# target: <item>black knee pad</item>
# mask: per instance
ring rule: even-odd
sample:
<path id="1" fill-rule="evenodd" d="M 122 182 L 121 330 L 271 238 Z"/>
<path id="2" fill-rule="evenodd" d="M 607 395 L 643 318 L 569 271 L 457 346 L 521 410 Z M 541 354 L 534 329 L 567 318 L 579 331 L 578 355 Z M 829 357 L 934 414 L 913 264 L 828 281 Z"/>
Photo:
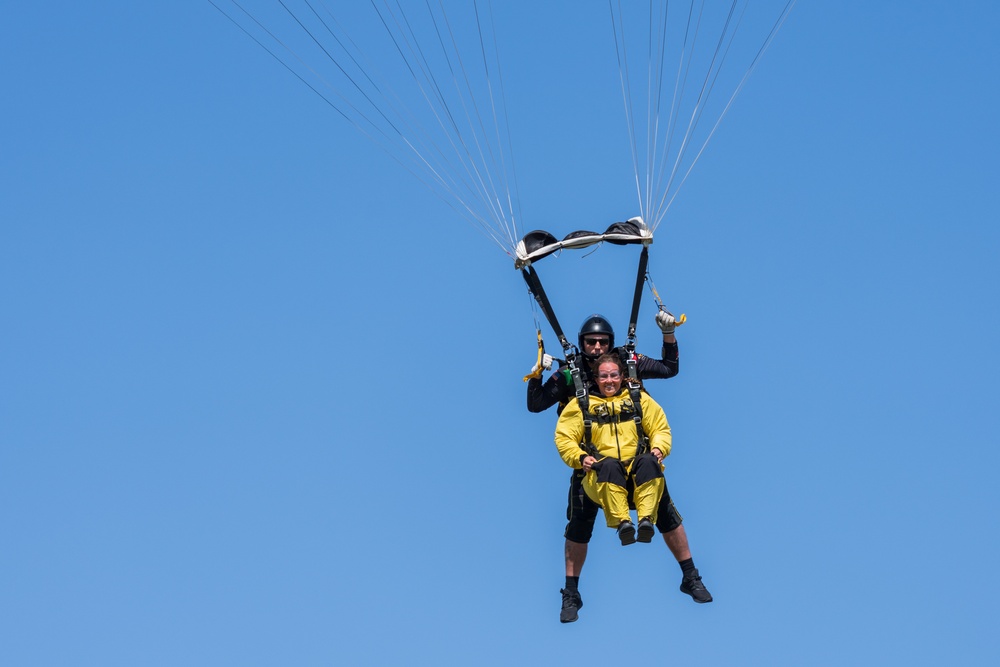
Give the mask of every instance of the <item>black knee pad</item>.
<path id="1" fill-rule="evenodd" d="M 679 513 L 668 495 L 664 494 L 658 509 L 656 527 L 662 533 L 666 533 L 676 529 L 682 524 L 683 518 Z"/>

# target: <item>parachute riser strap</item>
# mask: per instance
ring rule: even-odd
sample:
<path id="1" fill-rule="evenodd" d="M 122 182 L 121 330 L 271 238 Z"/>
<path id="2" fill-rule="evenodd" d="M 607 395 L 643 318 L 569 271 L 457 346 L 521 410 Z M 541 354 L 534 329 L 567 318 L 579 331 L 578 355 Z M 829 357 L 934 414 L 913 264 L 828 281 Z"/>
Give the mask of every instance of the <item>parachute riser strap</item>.
<path id="1" fill-rule="evenodd" d="M 593 422 L 589 410 L 589 397 L 586 385 L 583 380 L 582 371 L 579 366 L 579 358 L 577 354 L 567 355 L 567 361 L 574 386 L 575 396 L 582 415 L 584 427 L 584 436 L 581 447 L 587 454 L 596 458 L 600 458 L 599 450 L 592 444 L 592 428 Z"/>
<path id="2" fill-rule="evenodd" d="M 566 338 L 560 326 L 549 301 L 542 286 L 539 278 L 533 267 L 529 265 L 521 270 L 522 275 L 528 287 L 529 291 L 539 305 L 548 322 L 555 333 L 567 356 L 571 355 L 571 348 L 573 347 Z"/>
<path id="3" fill-rule="evenodd" d="M 636 282 L 633 297 L 630 319 L 627 334 L 629 344 L 634 345 L 635 339 L 639 307 L 641 302 L 642 291 L 642 287 L 646 279 L 648 260 L 648 246 L 644 246 L 641 252 L 639 260 Z"/>
<path id="4" fill-rule="evenodd" d="M 637 456 L 645 453 L 648 446 L 648 441 L 643 431 L 642 424 L 641 396 L 640 392 L 641 386 L 637 370 L 637 358 L 634 343 L 630 342 L 619 352 L 625 364 L 627 372 L 626 384 L 635 409 L 633 416 L 637 434 Z"/>

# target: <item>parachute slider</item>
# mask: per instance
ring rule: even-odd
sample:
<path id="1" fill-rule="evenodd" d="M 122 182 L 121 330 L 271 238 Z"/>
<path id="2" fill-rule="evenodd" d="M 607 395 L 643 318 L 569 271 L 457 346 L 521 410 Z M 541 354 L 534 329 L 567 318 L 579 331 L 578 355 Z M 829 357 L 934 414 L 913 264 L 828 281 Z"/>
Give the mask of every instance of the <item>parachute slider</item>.
<path id="1" fill-rule="evenodd" d="M 647 227 L 641 217 L 634 217 L 625 222 L 615 222 L 602 233 L 584 230 L 574 231 L 559 240 L 549 232 L 542 230 L 535 230 L 525 235 L 516 247 L 515 269 L 522 269 L 532 263 L 563 249 L 580 249 L 604 242 L 619 245 L 640 244 L 647 247 L 653 240 L 652 231 Z"/>

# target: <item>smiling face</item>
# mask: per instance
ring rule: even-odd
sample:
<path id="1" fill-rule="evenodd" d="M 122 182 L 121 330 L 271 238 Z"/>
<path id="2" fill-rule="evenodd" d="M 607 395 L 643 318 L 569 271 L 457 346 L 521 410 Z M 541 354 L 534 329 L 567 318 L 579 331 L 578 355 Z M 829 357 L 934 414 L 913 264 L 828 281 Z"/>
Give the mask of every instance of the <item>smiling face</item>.
<path id="1" fill-rule="evenodd" d="M 606 397 L 611 397 L 617 395 L 621 387 L 622 381 L 621 367 L 614 361 L 605 361 L 599 364 L 595 378 L 599 389 L 602 395 Z"/>

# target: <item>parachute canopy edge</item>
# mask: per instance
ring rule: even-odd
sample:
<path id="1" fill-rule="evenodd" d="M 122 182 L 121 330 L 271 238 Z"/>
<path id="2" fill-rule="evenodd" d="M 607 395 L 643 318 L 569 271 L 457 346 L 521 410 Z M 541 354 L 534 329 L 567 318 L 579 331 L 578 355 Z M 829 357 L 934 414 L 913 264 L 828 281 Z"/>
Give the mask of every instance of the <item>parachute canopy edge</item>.
<path id="1" fill-rule="evenodd" d="M 580 230 L 572 232 L 560 240 L 547 231 L 537 230 L 530 232 L 523 237 L 516 247 L 515 269 L 521 269 L 545 257 L 565 248 L 578 249 L 604 242 L 608 242 L 617 245 L 641 244 L 647 246 L 653 242 L 653 233 L 646 225 L 641 217 L 634 217 L 624 222 L 615 222 L 602 233 Z"/>

